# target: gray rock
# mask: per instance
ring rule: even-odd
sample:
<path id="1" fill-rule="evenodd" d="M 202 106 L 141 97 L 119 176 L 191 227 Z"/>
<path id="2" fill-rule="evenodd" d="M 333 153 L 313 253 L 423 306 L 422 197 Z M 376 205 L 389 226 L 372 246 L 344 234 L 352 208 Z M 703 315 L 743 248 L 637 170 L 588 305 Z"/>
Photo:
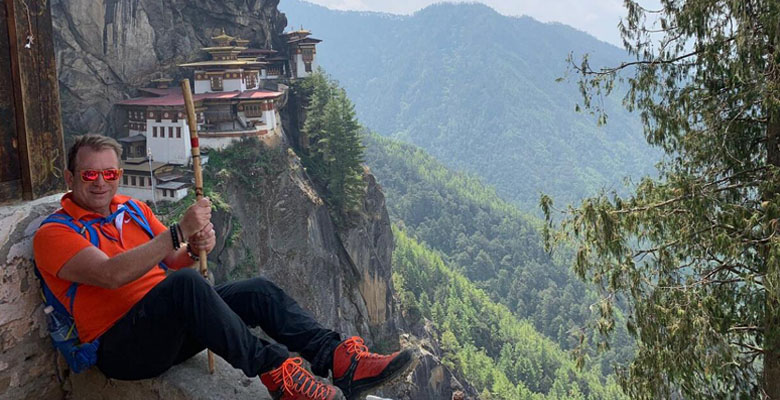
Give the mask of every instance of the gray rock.
<path id="1" fill-rule="evenodd" d="M 390 258 L 393 246 L 392 233 L 382 194 L 371 175 L 366 175 L 368 190 L 363 209 L 352 228 L 340 230 L 334 225 L 324 202 L 313 187 L 294 152 L 275 149 L 278 170 L 267 176 L 258 177 L 257 186 L 251 189 L 244 186 L 227 171 L 223 175 L 217 174 L 218 185 L 230 207 L 229 212 L 215 212 L 214 221 L 221 240 L 213 253 L 214 271 L 217 281 L 264 275 L 284 289 L 324 325 L 347 335 L 361 335 L 371 344 L 390 350 L 399 348 L 398 332 L 394 324 L 395 303 L 392 298 Z M 241 233 L 232 246 L 226 246 L 227 238 L 235 220 L 240 224 Z"/>
<path id="2" fill-rule="evenodd" d="M 208 373 L 206 352 L 205 351 L 166 372 L 158 378 L 140 381 L 121 381 L 107 378 L 95 368 L 81 374 L 72 376 L 67 386 L 68 392 L 66 398 L 76 400 L 102 400 L 129 399 L 148 400 L 203 400 L 222 399 L 245 400 L 270 400 L 270 396 L 259 378 L 247 378 L 240 370 L 236 370 L 220 357 L 216 357 L 214 375 Z"/>

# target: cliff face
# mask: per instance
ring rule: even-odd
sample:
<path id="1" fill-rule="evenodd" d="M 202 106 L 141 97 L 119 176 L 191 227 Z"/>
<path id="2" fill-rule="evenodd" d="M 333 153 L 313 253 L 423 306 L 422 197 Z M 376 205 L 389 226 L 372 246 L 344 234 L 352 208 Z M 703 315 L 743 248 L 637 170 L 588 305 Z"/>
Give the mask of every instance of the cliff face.
<path id="1" fill-rule="evenodd" d="M 114 134 L 115 127 L 111 119 L 112 102 L 129 97 L 134 88 L 146 85 L 159 71 L 178 79 L 183 76 L 176 64 L 202 56 L 199 49 L 208 45 L 211 37 L 225 29 L 227 33 L 250 40 L 252 46 L 280 49 L 279 35 L 286 25 L 286 18 L 277 10 L 278 0 L 52 0 L 52 13 L 56 55 L 61 96 L 63 124 L 66 134 L 90 132 Z"/>
<path id="2" fill-rule="evenodd" d="M 335 227 L 324 202 L 311 185 L 293 150 L 271 149 L 268 158 L 269 172 L 265 174 L 249 173 L 255 181 L 250 187 L 238 176 L 248 172 L 227 168 L 221 171 L 211 170 L 206 182 L 214 182 L 215 189 L 230 207 L 215 213 L 214 221 L 218 231 L 219 242 L 211 258 L 215 263 L 214 273 L 217 281 L 263 275 L 280 285 L 325 325 L 346 334 L 362 335 L 376 344 L 390 348 L 398 348 L 398 334 L 394 323 L 395 306 L 392 299 L 390 260 L 393 245 L 389 219 L 384 204 L 384 196 L 370 175 L 366 175 L 369 184 L 361 216 L 352 228 L 340 230 Z"/>

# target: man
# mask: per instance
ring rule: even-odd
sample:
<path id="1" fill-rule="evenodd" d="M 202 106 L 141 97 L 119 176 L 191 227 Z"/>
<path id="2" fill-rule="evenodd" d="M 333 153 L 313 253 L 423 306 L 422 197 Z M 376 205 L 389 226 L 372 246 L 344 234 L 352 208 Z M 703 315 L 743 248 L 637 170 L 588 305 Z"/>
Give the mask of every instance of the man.
<path id="1" fill-rule="evenodd" d="M 208 348 L 251 377 L 258 375 L 274 397 L 287 400 L 310 399 L 351 399 L 400 375 L 413 363 L 413 352 L 408 350 L 387 356 L 369 353 L 361 338 L 341 339 L 339 334 L 323 327 L 277 286 L 262 278 L 220 285 L 213 288 L 190 267 L 201 250 L 211 251 L 215 245 L 215 234 L 211 221 L 211 203 L 206 197 L 188 208 L 178 223 L 166 228 L 143 202 L 137 202 L 155 236 L 151 239 L 122 206 L 130 198 L 116 194 L 122 172 L 118 165 L 122 148 L 113 139 L 98 135 L 86 135 L 77 138 L 69 152 L 65 178 L 71 191 L 63 196 L 61 211 L 78 220 L 104 219 L 95 224 L 99 243 L 98 247 L 67 225 L 56 223 L 43 224 L 34 237 L 34 252 L 37 265 L 48 286 L 63 304 L 73 304 L 72 311 L 81 342 L 89 342 L 100 338 L 97 365 L 108 377 L 129 380 L 150 378 Z M 315 373 L 323 377 L 332 371 L 334 386 L 318 380 L 301 367 L 301 358 L 289 358 L 289 351 L 297 352 L 310 362 Z M 259 326 L 278 343 L 268 343 L 252 335 L 247 326 Z M 69 288 L 74 282 L 80 284 L 72 298 L 67 300 Z M 167 274 L 158 266 L 161 262 L 176 272 Z"/>

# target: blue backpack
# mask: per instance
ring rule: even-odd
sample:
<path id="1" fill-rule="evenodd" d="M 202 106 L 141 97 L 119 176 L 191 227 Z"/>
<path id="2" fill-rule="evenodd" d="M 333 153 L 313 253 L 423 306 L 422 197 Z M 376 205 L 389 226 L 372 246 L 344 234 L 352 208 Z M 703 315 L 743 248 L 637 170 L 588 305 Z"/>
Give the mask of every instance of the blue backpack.
<path id="1" fill-rule="evenodd" d="M 49 288 L 36 265 L 34 271 L 40 282 L 44 304 L 53 307 L 52 316 L 48 317 L 67 326 L 66 333 L 51 330 L 58 328 L 50 325 L 49 332 L 55 347 L 61 352 L 70 368 L 74 373 L 79 373 L 96 364 L 99 345 L 99 338 L 89 343 L 83 343 L 79 341 L 74 319 L 72 315 L 75 297 L 79 283 L 71 283 L 65 295 L 70 300 L 68 309 L 61 303 Z M 127 212 L 133 221 L 137 224 L 153 239 L 154 235 L 144 214 L 133 200 L 129 200 L 118 207 L 116 211 L 110 215 L 89 220 L 76 220 L 71 216 L 64 213 L 53 213 L 43 220 L 40 226 L 50 223 L 58 223 L 68 226 L 89 240 L 93 246 L 99 247 L 99 232 L 108 239 L 114 241 L 119 240 L 106 234 L 102 229 L 102 224 L 113 223 L 115 218 L 123 212 Z M 162 261 L 159 265 L 163 270 L 167 270 L 167 266 Z"/>

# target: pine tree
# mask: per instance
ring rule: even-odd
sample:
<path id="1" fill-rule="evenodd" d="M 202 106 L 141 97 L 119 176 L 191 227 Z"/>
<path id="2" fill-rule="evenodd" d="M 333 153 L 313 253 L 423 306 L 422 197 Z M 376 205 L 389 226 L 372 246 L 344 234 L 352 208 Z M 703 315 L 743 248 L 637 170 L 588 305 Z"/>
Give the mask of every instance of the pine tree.
<path id="1" fill-rule="evenodd" d="M 322 130 L 324 122 L 324 110 L 326 105 L 332 96 L 332 86 L 322 70 L 318 69 L 315 73 L 303 80 L 300 85 L 300 90 L 304 96 L 308 98 L 308 104 L 306 108 L 306 118 L 302 129 L 307 139 L 307 144 L 316 143 L 319 139 L 319 135 Z"/>
<path id="2" fill-rule="evenodd" d="M 603 335 L 614 329 L 615 301 L 624 298 L 629 309 L 628 328 L 636 338 L 638 347 L 634 361 L 621 373 L 622 384 L 631 398 L 747 398 L 780 398 L 780 240 L 778 229 L 780 214 L 780 147 L 780 3 L 776 0 L 661 0 L 661 10 L 646 10 L 633 0 L 624 1 L 629 13 L 620 26 L 626 49 L 637 59 L 612 68 L 592 68 L 586 57 L 573 67 L 580 75 L 584 104 L 605 123 L 606 117 L 593 99 L 620 87 L 628 88 L 624 103 L 641 114 L 647 141 L 667 153 L 659 165 L 659 178 L 644 178 L 629 197 L 603 193 L 570 210 L 557 230 L 548 230 L 548 245 L 571 237 L 577 241 L 575 271 L 584 279 L 590 279 L 603 290 L 604 299 L 598 306 L 601 317 L 595 325 Z M 543 195 L 541 205 L 548 218 L 548 228 L 553 228 L 551 200 Z"/>
<path id="3" fill-rule="evenodd" d="M 337 222 L 343 222 L 344 216 L 359 209 L 364 194 L 363 169 L 363 156 L 364 148 L 361 142 L 360 127 L 355 116 L 354 108 L 344 90 L 328 79 L 321 70 L 306 79 L 302 85 L 303 91 L 309 94 L 309 103 L 303 130 L 310 144 L 310 148 L 304 150 L 304 163 L 314 179 L 326 188 L 326 200 L 334 212 L 334 216 Z"/>

